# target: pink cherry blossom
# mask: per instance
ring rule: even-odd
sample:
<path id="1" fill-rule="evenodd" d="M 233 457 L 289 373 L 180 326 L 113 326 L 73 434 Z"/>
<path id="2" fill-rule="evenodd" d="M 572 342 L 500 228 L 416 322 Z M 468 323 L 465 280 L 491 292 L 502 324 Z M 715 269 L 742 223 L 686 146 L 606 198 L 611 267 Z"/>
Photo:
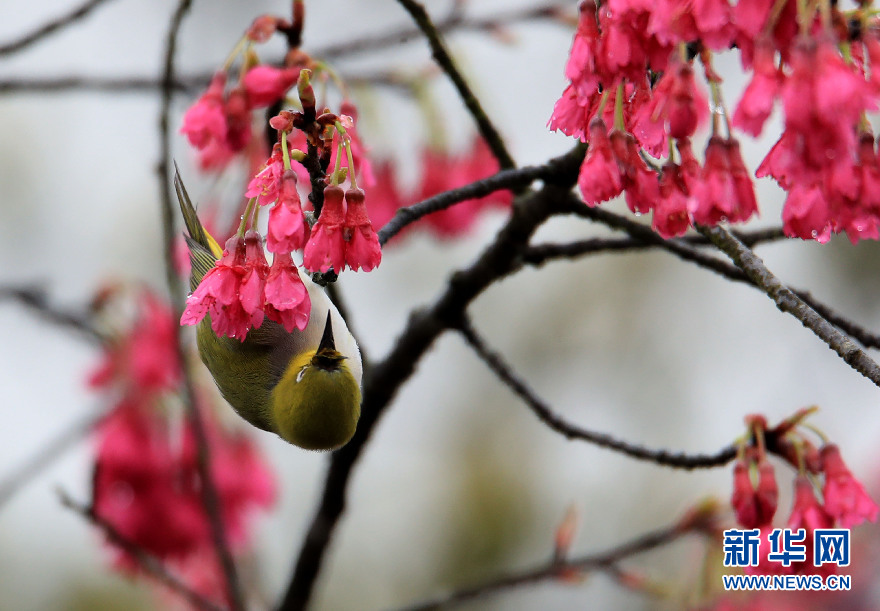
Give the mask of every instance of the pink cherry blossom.
<path id="1" fill-rule="evenodd" d="M 277 200 L 281 189 L 282 176 L 284 175 L 284 169 L 283 156 L 280 145 L 276 145 L 273 149 L 272 155 L 266 162 L 265 167 L 261 170 L 251 179 L 245 192 L 245 198 L 257 197 L 257 203 L 260 205 L 266 205 Z"/>
<path id="2" fill-rule="evenodd" d="M 611 143 L 603 120 L 596 118 L 590 123 L 590 146 L 579 173 L 578 186 L 585 202 L 589 205 L 596 205 L 601 202 L 614 198 L 623 191 L 623 183 L 619 166 L 611 147 Z"/>
<path id="3" fill-rule="evenodd" d="M 772 42 L 766 38 L 762 38 L 756 45 L 755 51 L 753 76 L 734 112 L 732 125 L 753 136 L 760 135 L 764 124 L 771 113 L 774 103 L 782 84 L 782 75 L 775 63 Z"/>
<path id="4" fill-rule="evenodd" d="M 294 328 L 304 330 L 308 324 L 311 308 L 311 304 L 308 292 L 301 279 L 289 252 L 275 253 L 265 286 L 264 310 L 267 317 L 283 326 L 288 332 L 292 332 Z"/>
<path id="5" fill-rule="evenodd" d="M 338 273 L 342 272 L 345 261 L 345 246 L 343 226 L 345 218 L 344 203 L 344 192 L 342 188 L 337 186 L 327 186 L 324 191 L 324 203 L 318 220 L 312 228 L 311 235 L 305 247 L 303 264 L 306 269 L 313 272 L 327 272 L 331 267 Z"/>
<path id="6" fill-rule="evenodd" d="M 187 298 L 186 306 L 179 322 L 183 325 L 196 325 L 206 316 L 210 313 L 212 330 L 219 336 L 234 337 L 244 341 L 250 325 L 251 317 L 244 309 L 239 299 L 241 281 L 245 273 L 245 243 L 243 238 L 234 236 L 227 241 L 222 258 L 216 264 L 204 277 L 195 291 Z"/>
<path id="7" fill-rule="evenodd" d="M 659 183 L 659 196 L 653 210 L 652 227 L 658 234 L 667 239 L 683 235 L 690 225 L 690 217 L 688 207 L 689 198 L 680 166 L 668 162 L 663 168 Z"/>
<path id="8" fill-rule="evenodd" d="M 753 487 L 749 471 L 749 464 L 745 461 L 738 461 L 734 468 L 734 487 L 731 501 L 738 523 L 745 529 L 762 528 L 769 526 L 776 511 L 778 499 L 778 490 L 772 465 L 763 459 L 758 465 L 758 487 Z"/>
<path id="9" fill-rule="evenodd" d="M 851 528 L 866 521 L 875 522 L 880 513 L 880 509 L 867 493 L 863 485 L 856 479 L 843 461 L 838 447 L 832 443 L 823 447 L 821 451 L 825 481 L 823 491 L 825 503 L 825 512 L 836 520 L 841 528 Z"/>
<path id="10" fill-rule="evenodd" d="M 269 216 L 267 238 L 267 248 L 272 253 L 289 252 L 303 248 L 306 243 L 309 230 L 301 207 L 301 203 L 297 189 L 297 178 L 294 170 L 286 170 L 282 176 L 280 192 L 277 202 L 271 210 Z"/>
<path id="11" fill-rule="evenodd" d="M 347 208 L 344 224 L 346 237 L 345 256 L 346 265 L 355 272 L 361 269 L 368 272 L 378 266 L 381 260 L 381 250 L 376 232 L 374 231 L 366 210 L 364 192 L 359 189 L 349 189 L 345 193 Z"/>
<path id="12" fill-rule="evenodd" d="M 242 84 L 246 93 L 249 106 L 253 109 L 268 107 L 282 100 L 287 92 L 297 81 L 301 68 L 278 68 L 267 65 L 259 65 L 249 69 L 242 80 Z"/>
<path id="13" fill-rule="evenodd" d="M 211 143 L 216 141 L 225 142 L 227 134 L 227 127 L 224 109 L 224 89 L 226 81 L 226 74 L 219 71 L 213 78 L 205 93 L 188 109 L 184 115 L 180 132 L 185 134 L 192 145 L 199 149 L 204 149 Z"/>

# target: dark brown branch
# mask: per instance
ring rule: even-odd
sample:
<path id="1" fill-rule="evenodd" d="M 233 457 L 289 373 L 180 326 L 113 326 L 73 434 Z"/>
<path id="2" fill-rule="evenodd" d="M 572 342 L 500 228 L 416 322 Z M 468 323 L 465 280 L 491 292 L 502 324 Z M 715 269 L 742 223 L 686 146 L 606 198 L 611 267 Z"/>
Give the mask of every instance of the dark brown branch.
<path id="1" fill-rule="evenodd" d="M 0 301 L 6 300 L 15 301 L 27 308 L 37 313 L 42 317 L 53 324 L 76 331 L 94 343 L 102 343 L 106 340 L 103 335 L 94 325 L 90 317 L 86 313 L 63 310 L 50 304 L 44 288 L 34 286 L 0 286 Z"/>
<path id="2" fill-rule="evenodd" d="M 449 190 L 404 208 L 400 208 L 378 233 L 380 244 L 383 245 L 407 226 L 432 213 L 447 209 L 456 204 L 469 199 L 483 197 L 501 189 L 514 189 L 526 187 L 547 172 L 546 167 L 542 166 L 530 167 L 503 170 L 491 176 L 458 188 Z"/>
<path id="3" fill-rule="evenodd" d="M 657 248 L 656 244 L 633 238 L 590 238 L 563 244 L 546 243 L 532 246 L 524 253 L 524 263 L 535 266 L 541 266 L 547 262 L 559 259 L 571 259 L 586 255 L 607 252 L 635 251 L 652 249 Z M 753 246 L 778 240 L 787 239 L 780 228 L 774 228 L 744 232 L 736 232 L 737 237 L 746 245 Z M 697 246 L 706 246 L 711 244 L 706 238 L 700 235 L 687 235 L 674 241 Z"/>
<path id="4" fill-rule="evenodd" d="M 474 329 L 469 321 L 465 317 L 457 328 L 468 344 L 501 381 L 526 403 L 539 419 L 551 429 L 569 439 L 583 440 L 607 449 L 622 453 L 633 458 L 650 462 L 663 466 L 691 470 L 701 468 L 712 468 L 728 464 L 736 455 L 736 446 L 730 445 L 711 455 L 698 454 L 692 455 L 664 450 L 649 449 L 617 439 L 609 435 L 592 431 L 567 422 L 542 401 L 496 352 L 490 349 Z"/>
<path id="5" fill-rule="evenodd" d="M 225 611 L 224 607 L 205 598 L 200 594 L 192 589 L 182 580 L 170 572 L 160 560 L 123 536 L 115 527 L 94 513 L 93 509 L 75 501 L 64 490 L 58 490 L 61 504 L 79 514 L 95 526 L 101 529 L 111 542 L 131 556 L 142 570 L 175 593 L 179 595 L 195 608 L 207 611 Z"/>
<path id="6" fill-rule="evenodd" d="M 58 435 L 41 447 L 19 467 L 0 481 L 0 508 L 10 501 L 18 491 L 75 444 L 88 434 L 102 421 L 106 414 L 102 412 L 97 414 L 90 414 L 76 421 L 61 431 Z"/>
<path id="7" fill-rule="evenodd" d="M 625 217 L 600 208 L 593 208 L 585 205 L 572 195 L 570 199 L 570 212 L 603 224 L 611 228 L 624 231 L 634 238 L 672 253 L 684 260 L 690 261 L 701 267 L 708 269 L 730 280 L 755 286 L 751 278 L 738 268 L 718 258 L 702 252 L 680 239 L 666 240 L 654 232 L 651 228 Z M 802 290 L 792 290 L 796 295 L 829 322 L 845 332 L 867 347 L 880 348 L 880 337 L 842 315 L 830 307 L 818 301 L 807 292 Z"/>
<path id="8" fill-rule="evenodd" d="M 170 23 L 165 46 L 159 119 L 160 141 L 160 157 L 157 169 L 160 193 L 166 279 L 174 310 L 178 319 L 183 308 L 184 296 L 174 263 L 175 209 L 169 188 L 171 158 L 170 151 L 170 110 L 175 80 L 175 58 L 178 35 L 184 18 L 190 9 L 192 0 L 179 0 Z M 183 367 L 181 389 L 181 398 L 186 408 L 189 420 L 192 425 L 197 448 L 197 468 L 201 484 L 200 488 L 203 504 L 209 523 L 213 543 L 223 571 L 232 607 L 235 611 L 244 611 L 246 607 L 232 554 L 227 541 L 219 497 L 211 471 L 210 450 L 204 423 L 195 401 L 194 391 L 182 343 L 181 326 L 175 325 L 175 350 Z"/>
<path id="9" fill-rule="evenodd" d="M 400 611 L 426 611 L 454 606 L 465 602 L 513 588 L 546 581 L 563 579 L 572 573 L 583 574 L 598 570 L 609 571 L 615 570 L 618 563 L 630 557 L 668 544 L 689 533 L 697 531 L 698 525 L 688 527 L 678 523 L 646 534 L 606 551 L 569 560 L 554 560 L 536 567 L 504 576 L 480 585 L 455 592 L 427 601 L 401 608 Z"/>
<path id="10" fill-rule="evenodd" d="M 575 182 L 579 163 L 584 154 L 583 147 L 576 147 L 571 153 L 550 161 L 546 167 L 545 185 L 541 191 L 527 195 L 515 203 L 511 216 L 492 243 L 471 267 L 455 273 L 441 297 L 432 306 L 413 312 L 406 327 L 389 354 L 364 373 L 362 413 L 356 434 L 350 442 L 332 455 L 319 506 L 306 534 L 287 590 L 279 608 L 287 611 L 303 609 L 308 605 L 323 559 L 347 501 L 347 488 L 355 466 L 377 424 L 400 387 L 414 372 L 417 364 L 436 339 L 446 330 L 457 326 L 468 305 L 486 288 L 518 267 L 518 257 L 539 225 L 558 212 L 567 192 Z"/>
<path id="11" fill-rule="evenodd" d="M 20 51 L 50 35 L 82 19 L 95 9 L 109 0 L 88 0 L 70 12 L 52 19 L 30 32 L 11 42 L 0 44 L 0 56 L 7 55 Z"/>
<path id="12" fill-rule="evenodd" d="M 826 320 L 770 272 L 759 257 L 722 226 L 708 227 L 698 226 L 697 229 L 729 257 L 754 283 L 770 297 L 781 311 L 791 314 L 821 339 L 848 364 L 876 385 L 880 387 L 880 366 L 872 359 L 845 334 Z"/>
<path id="13" fill-rule="evenodd" d="M 461 74 L 445 46 L 440 33 L 421 4 L 413 0 L 397 0 L 411 16 L 430 44 L 432 51 L 432 55 L 438 65 L 449 77 L 477 125 L 479 131 L 499 163 L 501 169 L 511 169 L 516 165 L 506 148 L 501 136 L 485 112 L 480 103 Z"/>

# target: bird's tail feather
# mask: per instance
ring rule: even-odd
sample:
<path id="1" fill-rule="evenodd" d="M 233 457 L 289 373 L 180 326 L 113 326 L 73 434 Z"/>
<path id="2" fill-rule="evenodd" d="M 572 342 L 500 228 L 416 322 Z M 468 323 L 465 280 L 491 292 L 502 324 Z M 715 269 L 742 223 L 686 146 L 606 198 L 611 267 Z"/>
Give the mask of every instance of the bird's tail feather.
<path id="1" fill-rule="evenodd" d="M 186 240 L 189 248 L 192 269 L 191 278 L 191 290 L 195 290 L 203 278 L 222 255 L 222 250 L 217 242 L 201 224 L 196 211 L 181 179 L 178 169 L 175 164 L 174 184 L 187 232 Z"/>

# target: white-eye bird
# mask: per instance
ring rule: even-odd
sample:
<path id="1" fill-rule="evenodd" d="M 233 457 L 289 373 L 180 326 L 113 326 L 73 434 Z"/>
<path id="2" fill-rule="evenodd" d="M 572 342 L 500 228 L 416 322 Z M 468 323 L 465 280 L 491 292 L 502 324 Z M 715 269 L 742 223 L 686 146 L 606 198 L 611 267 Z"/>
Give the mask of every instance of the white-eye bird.
<path id="1" fill-rule="evenodd" d="M 347 443 L 354 434 L 360 414 L 362 365 L 359 349 L 343 318 L 323 290 L 300 269 L 299 273 L 311 299 L 311 313 L 305 330 L 289 332 L 277 323 L 266 318 L 260 327 L 249 331 L 244 341 L 227 337 L 219 337 L 212 331 L 209 313 L 197 326 L 197 344 L 201 359 L 211 373 L 222 395 L 241 417 L 260 429 L 275 433 L 288 442 L 308 450 L 334 450 Z M 204 228 L 177 173 L 175 187 L 188 234 L 191 265 L 190 291 L 194 291 L 222 254 L 219 244 Z"/>

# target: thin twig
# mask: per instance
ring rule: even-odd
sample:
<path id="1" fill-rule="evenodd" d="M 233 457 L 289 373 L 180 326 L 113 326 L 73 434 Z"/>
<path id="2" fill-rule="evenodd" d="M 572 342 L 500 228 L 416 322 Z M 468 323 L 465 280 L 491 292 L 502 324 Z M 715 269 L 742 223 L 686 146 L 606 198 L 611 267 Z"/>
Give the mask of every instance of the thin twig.
<path id="1" fill-rule="evenodd" d="M 461 74 L 451 56 L 447 50 L 440 33 L 421 4 L 413 0 L 397 0 L 411 16 L 427 39 L 432 49 L 432 55 L 438 65 L 449 77 L 477 125 L 479 131 L 499 163 L 501 169 L 511 169 L 516 165 L 506 147 L 500 134 L 485 112 L 480 103 Z"/>
<path id="2" fill-rule="evenodd" d="M 191 588 L 182 580 L 170 572 L 159 559 L 125 537 L 111 524 L 97 515 L 92 508 L 77 502 L 64 491 L 59 489 L 58 494 L 62 505 L 76 512 L 95 526 L 101 529 L 111 542 L 132 557 L 145 572 L 183 598 L 193 607 L 207 611 L 226 611 L 224 607 L 207 599 Z"/>
<path id="3" fill-rule="evenodd" d="M 708 238 L 734 262 L 754 283 L 770 297 L 781 311 L 791 314 L 821 339 L 848 364 L 876 385 L 880 387 L 880 366 L 852 341 L 848 336 L 826 320 L 770 272 L 759 257 L 722 226 L 711 227 L 697 226 L 698 231 Z"/>
<path id="4" fill-rule="evenodd" d="M 547 170 L 544 166 L 528 167 L 503 170 L 489 177 L 468 184 L 458 188 L 449 190 L 406 207 L 400 208 L 378 233 L 380 244 L 385 244 L 407 226 L 432 213 L 447 209 L 456 204 L 469 199 L 483 197 L 501 189 L 514 189 L 527 186 L 535 180 L 541 177 Z"/>
<path id="5" fill-rule="evenodd" d="M 55 437 L 43 445 L 30 457 L 14 471 L 7 475 L 0 483 L 0 508 L 10 501 L 17 492 L 76 443 L 88 434 L 102 421 L 106 414 L 103 411 L 97 414 L 91 413 L 67 426 Z"/>
<path id="6" fill-rule="evenodd" d="M 13 77 L 0 79 L 0 94 L 29 93 L 97 92 L 114 93 L 153 93 L 161 89 L 163 83 L 155 77 L 113 77 L 91 76 L 63 76 L 61 77 L 45 77 L 19 78 Z M 179 79 L 172 84 L 173 91 L 194 91 L 207 85 L 210 79 L 207 75 L 203 80 L 200 76 Z"/>
<path id="7" fill-rule="evenodd" d="M 232 608 L 236 611 L 244 611 L 246 607 L 234 560 L 226 536 L 218 492 L 211 471 L 210 450 L 205 426 L 195 401 L 194 391 L 182 343 L 182 334 L 179 326 L 175 325 L 175 349 L 180 362 L 184 364 L 182 373 L 181 398 L 187 410 L 189 420 L 193 428 L 197 449 L 197 467 L 201 484 L 202 501 L 210 526 L 213 543 L 223 571 Z M 159 121 L 161 149 L 157 170 L 161 204 L 166 279 L 175 312 L 178 318 L 183 308 L 183 291 L 174 265 L 174 208 L 169 188 L 170 162 L 170 109 L 175 79 L 175 57 L 178 35 L 184 18 L 190 9 L 192 0 L 179 0 L 170 23 L 165 46 Z"/>
<path id="8" fill-rule="evenodd" d="M 632 238 L 590 238 L 564 244 L 546 243 L 532 246 L 524 253 L 524 263 L 535 266 L 540 266 L 547 262 L 559 259 L 571 259 L 586 255 L 607 252 L 635 251 L 653 249 L 657 248 L 658 244 Z M 764 243 L 787 239 L 780 228 L 774 228 L 743 232 L 739 232 L 735 234 L 742 242 L 750 247 Z M 711 244 L 703 235 L 687 235 L 675 241 L 696 246 L 707 246 Z"/>
<path id="9" fill-rule="evenodd" d="M 648 449 L 613 437 L 609 435 L 592 431 L 567 422 L 538 397 L 501 357 L 498 353 L 490 349 L 475 330 L 467 318 L 462 318 L 458 329 L 468 344 L 501 381 L 526 403 L 539 419 L 551 429 L 570 439 L 583 440 L 637 459 L 663 466 L 689 470 L 722 466 L 730 462 L 736 455 L 736 446 L 729 445 L 713 455 L 675 453 L 665 450 Z"/>
<path id="10" fill-rule="evenodd" d="M 78 21 L 86 16 L 92 11 L 109 0 L 88 0 L 70 12 L 52 19 L 30 32 L 11 42 L 0 44 L 0 56 L 14 53 L 22 50 L 57 31 Z"/>
<path id="11" fill-rule="evenodd" d="M 15 301 L 38 314 L 50 322 L 59 326 L 74 330 L 85 336 L 91 341 L 102 344 L 106 339 L 93 324 L 89 316 L 85 313 L 63 310 L 50 304 L 44 288 L 36 286 L 0 286 L 0 301 L 6 300 Z"/>
<path id="12" fill-rule="evenodd" d="M 672 542 L 689 533 L 694 532 L 696 528 L 683 528 L 679 522 L 673 525 L 643 535 L 635 539 L 606 551 L 568 560 L 554 560 L 536 567 L 504 576 L 474 587 L 461 590 L 440 597 L 402 608 L 398 611 L 426 611 L 454 606 L 478 598 L 513 588 L 545 581 L 565 579 L 573 573 L 583 575 L 589 572 L 599 570 L 613 570 L 619 562 L 637 554 L 657 548 Z"/>
<path id="13" fill-rule="evenodd" d="M 438 32 L 445 34 L 455 31 L 485 31 L 490 32 L 503 26 L 519 22 L 530 21 L 541 19 L 555 19 L 562 13 L 572 11 L 571 3 L 549 3 L 543 6 L 518 9 L 505 13 L 482 18 L 468 18 L 454 15 L 437 23 L 436 28 Z M 343 57 L 362 54 L 367 51 L 374 51 L 404 44 L 416 39 L 422 35 L 422 29 L 406 27 L 382 34 L 352 40 L 314 49 L 312 54 L 323 59 L 331 60 Z"/>
<path id="14" fill-rule="evenodd" d="M 445 330 L 455 327 L 469 304 L 486 288 L 518 267 L 518 257 L 539 225 L 551 216 L 558 213 L 565 194 L 575 183 L 579 162 L 584 156 L 583 147 L 576 147 L 568 154 L 548 162 L 544 176 L 545 184 L 540 191 L 526 195 L 514 205 L 511 216 L 492 242 L 472 266 L 454 274 L 440 298 L 429 307 L 413 312 L 406 327 L 389 354 L 381 361 L 374 364 L 364 375 L 362 413 L 356 434 L 350 442 L 332 455 L 319 506 L 309 526 L 280 609 L 287 611 L 304 609 L 308 604 L 327 549 L 347 502 L 347 488 L 355 466 L 377 424 L 400 387 L 414 372 L 419 361 L 433 343 Z"/>

